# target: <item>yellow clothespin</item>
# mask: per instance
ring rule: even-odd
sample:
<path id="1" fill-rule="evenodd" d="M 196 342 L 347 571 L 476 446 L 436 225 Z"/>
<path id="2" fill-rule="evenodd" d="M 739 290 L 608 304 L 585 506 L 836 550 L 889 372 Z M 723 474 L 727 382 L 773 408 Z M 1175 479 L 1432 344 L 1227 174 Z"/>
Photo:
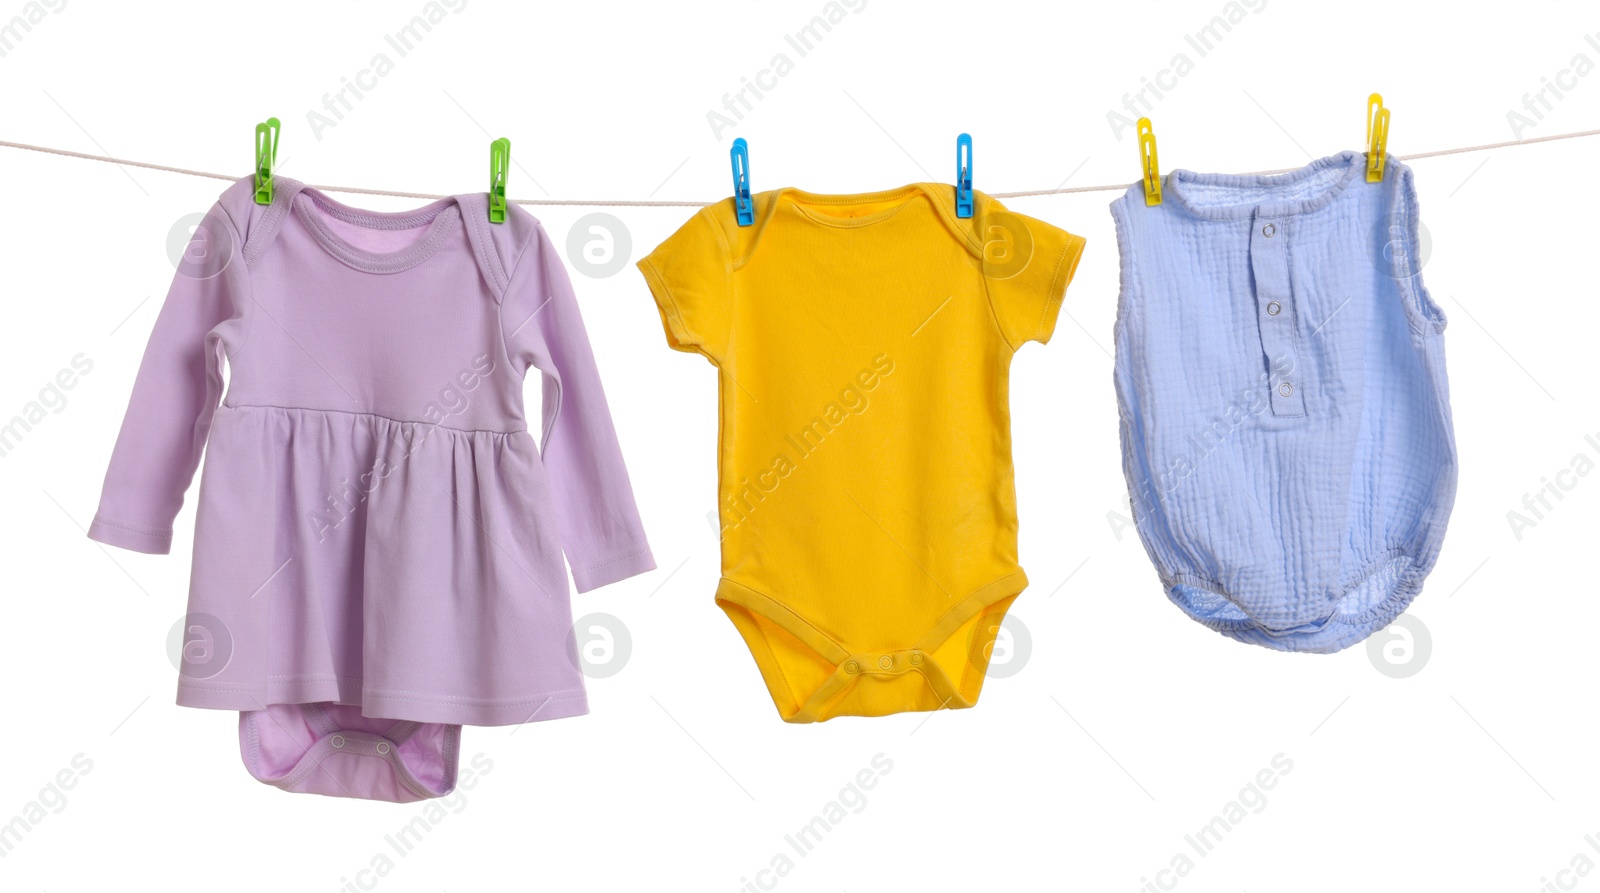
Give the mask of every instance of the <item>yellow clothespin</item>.
<path id="1" fill-rule="evenodd" d="M 1390 119 L 1390 110 L 1384 107 L 1381 93 L 1371 93 L 1368 100 L 1366 120 L 1367 138 L 1367 154 L 1366 177 L 1368 183 L 1382 182 L 1387 158 L 1386 146 Z"/>
<path id="2" fill-rule="evenodd" d="M 1160 205 L 1162 201 L 1160 173 L 1155 139 L 1151 122 L 1146 116 L 1137 121 L 1137 131 L 1146 204 L 1150 206 Z"/>

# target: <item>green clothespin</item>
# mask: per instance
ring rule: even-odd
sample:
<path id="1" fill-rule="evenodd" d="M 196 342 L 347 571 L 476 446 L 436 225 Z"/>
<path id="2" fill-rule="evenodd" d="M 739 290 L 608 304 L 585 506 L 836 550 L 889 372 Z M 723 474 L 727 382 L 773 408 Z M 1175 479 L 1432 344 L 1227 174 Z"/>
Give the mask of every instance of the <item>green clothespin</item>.
<path id="1" fill-rule="evenodd" d="M 272 117 L 265 122 L 257 124 L 255 132 L 255 200 L 257 204 L 268 205 L 272 203 L 274 191 L 273 171 L 275 163 L 280 125 L 278 118 Z"/>
<path id="2" fill-rule="evenodd" d="M 491 223 L 503 223 L 506 218 L 507 207 L 506 190 L 507 169 L 509 164 L 510 142 L 508 138 L 498 138 L 491 143 L 491 181 L 489 189 L 489 200 L 488 215 Z"/>

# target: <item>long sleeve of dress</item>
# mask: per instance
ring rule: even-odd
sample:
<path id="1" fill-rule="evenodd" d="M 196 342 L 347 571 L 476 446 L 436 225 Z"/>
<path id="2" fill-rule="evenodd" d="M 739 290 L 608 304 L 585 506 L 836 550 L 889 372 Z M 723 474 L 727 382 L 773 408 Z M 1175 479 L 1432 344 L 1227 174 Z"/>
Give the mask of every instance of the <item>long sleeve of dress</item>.
<path id="1" fill-rule="evenodd" d="M 164 554 L 170 552 L 173 524 L 198 466 L 223 386 L 224 332 L 242 324 L 241 302 L 248 283 L 237 230 L 221 202 L 212 207 L 187 247 L 148 342 L 106 474 L 99 507 L 88 531 L 90 539 L 145 553 Z"/>
<path id="2" fill-rule="evenodd" d="M 536 368 L 544 376 L 541 451 L 554 499 L 562 543 L 579 593 L 656 568 L 645 536 L 598 371 L 572 286 L 559 254 L 542 228 L 537 226 L 510 277 L 500 312 L 509 355 L 520 374 Z"/>

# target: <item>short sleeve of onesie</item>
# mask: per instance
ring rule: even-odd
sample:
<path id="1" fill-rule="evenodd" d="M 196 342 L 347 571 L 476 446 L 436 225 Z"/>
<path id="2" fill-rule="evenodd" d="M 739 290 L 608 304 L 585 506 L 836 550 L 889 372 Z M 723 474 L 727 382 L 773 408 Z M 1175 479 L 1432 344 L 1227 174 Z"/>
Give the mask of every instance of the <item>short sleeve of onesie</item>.
<path id="1" fill-rule="evenodd" d="M 982 242 L 982 261 L 990 299 L 1004 338 L 1015 350 L 1027 341 L 1048 342 L 1053 332 L 1066 288 L 1074 273 L 1085 243 L 1083 238 L 1039 220 L 1011 213 L 996 201 L 991 201 L 978 229 Z"/>
<path id="2" fill-rule="evenodd" d="M 658 307 L 670 346 L 677 350 L 699 352 L 715 360 L 725 353 L 732 321 L 732 299 L 729 263 L 728 238 L 710 209 L 703 209 L 638 264 L 650 285 Z"/>

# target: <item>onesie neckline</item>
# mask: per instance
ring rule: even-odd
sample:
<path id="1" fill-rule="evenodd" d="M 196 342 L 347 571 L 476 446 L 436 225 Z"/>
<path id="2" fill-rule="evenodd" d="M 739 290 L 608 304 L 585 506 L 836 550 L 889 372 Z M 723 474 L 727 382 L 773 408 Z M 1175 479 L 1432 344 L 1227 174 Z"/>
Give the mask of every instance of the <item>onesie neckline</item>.
<path id="1" fill-rule="evenodd" d="M 1165 188 L 1173 203 L 1196 217 L 1217 220 L 1230 220 L 1257 217 L 1279 217 L 1312 212 L 1327 206 L 1343 193 L 1365 166 L 1363 153 L 1347 150 L 1311 162 L 1301 168 L 1274 174 L 1240 174 L 1202 173 L 1180 168 L 1168 173 Z M 1329 170 L 1336 170 L 1342 167 L 1341 175 L 1319 193 L 1308 198 L 1283 201 L 1255 202 L 1247 201 L 1226 205 L 1197 204 L 1191 186 L 1210 186 L 1268 190 L 1296 184 Z"/>
<path id="2" fill-rule="evenodd" d="M 356 269 L 374 273 L 400 272 L 420 264 L 435 252 L 461 221 L 461 214 L 454 196 L 444 198 L 415 209 L 395 212 L 384 212 L 354 207 L 335 200 L 314 187 L 303 186 L 291 201 L 296 214 L 319 244 L 338 260 Z M 427 228 L 418 240 L 396 251 L 378 252 L 356 246 L 329 228 L 319 215 L 324 213 L 349 223 L 373 229 L 409 229 L 427 224 Z"/>
<path id="3" fill-rule="evenodd" d="M 899 213 L 910 204 L 916 195 L 926 193 L 921 184 L 910 184 L 897 188 L 872 192 L 840 194 L 814 193 L 792 187 L 779 189 L 775 201 L 780 202 L 786 197 L 794 199 L 789 205 L 809 221 L 832 228 L 848 229 L 865 227 L 885 220 Z M 891 207 L 858 217 L 848 218 L 833 217 L 807 209 L 805 204 L 842 206 L 890 201 L 898 198 L 907 199 Z"/>

